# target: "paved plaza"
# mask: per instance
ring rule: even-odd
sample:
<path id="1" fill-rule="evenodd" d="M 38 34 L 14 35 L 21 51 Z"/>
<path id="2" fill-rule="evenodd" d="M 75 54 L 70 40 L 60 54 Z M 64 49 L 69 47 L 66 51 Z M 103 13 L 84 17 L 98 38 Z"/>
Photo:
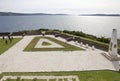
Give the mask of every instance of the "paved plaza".
<path id="1" fill-rule="evenodd" d="M 29 44 L 34 37 L 37 37 L 35 36 L 25 36 L 22 40 L 9 49 L 8 51 L 4 52 L 4 54 L 0 55 L 0 71 L 3 72 L 43 72 L 60 71 L 77 71 L 94 70 L 107 70 L 105 69 L 112 70 L 118 70 L 119 68 L 119 61 L 110 61 L 100 54 L 105 51 L 103 51 L 98 49 L 92 50 L 89 46 L 89 48 L 80 47 L 85 49 L 87 50 L 75 51 L 37 51 L 31 52 L 23 51 L 25 47 Z M 67 43 L 74 45 L 79 46 L 81 45 L 77 45 L 75 42 L 72 41 L 70 42 Z M 58 37 L 56 39 L 66 42 L 66 40 L 62 38 Z M 47 35 L 50 37 L 56 38 L 53 36 Z"/>

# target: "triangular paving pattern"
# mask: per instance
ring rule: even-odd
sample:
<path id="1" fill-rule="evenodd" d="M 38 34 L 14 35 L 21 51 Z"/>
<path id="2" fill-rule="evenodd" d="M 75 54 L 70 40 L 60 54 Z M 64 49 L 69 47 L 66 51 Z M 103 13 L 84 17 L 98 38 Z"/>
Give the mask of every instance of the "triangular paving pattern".
<path id="1" fill-rule="evenodd" d="M 41 38 L 36 45 L 35 48 L 63 48 L 65 47 L 61 45 L 54 42 L 50 40 L 45 38 Z M 46 42 L 52 44 L 50 45 L 42 45 L 43 42 Z"/>

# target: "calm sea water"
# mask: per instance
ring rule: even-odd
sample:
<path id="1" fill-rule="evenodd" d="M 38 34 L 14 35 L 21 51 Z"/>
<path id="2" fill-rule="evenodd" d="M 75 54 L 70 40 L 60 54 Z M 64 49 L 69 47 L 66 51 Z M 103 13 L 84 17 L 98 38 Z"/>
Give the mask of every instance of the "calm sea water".
<path id="1" fill-rule="evenodd" d="M 120 17 L 114 17 L 110 16 L 112 17 L 104 16 L 0 16 L 0 32 L 11 32 L 23 30 L 28 30 L 44 28 L 54 29 L 67 30 L 71 30 L 82 31 L 86 33 L 98 36 L 103 36 L 110 37 L 111 35 L 112 29 L 114 28 L 118 29 L 118 37 L 120 37 Z"/>

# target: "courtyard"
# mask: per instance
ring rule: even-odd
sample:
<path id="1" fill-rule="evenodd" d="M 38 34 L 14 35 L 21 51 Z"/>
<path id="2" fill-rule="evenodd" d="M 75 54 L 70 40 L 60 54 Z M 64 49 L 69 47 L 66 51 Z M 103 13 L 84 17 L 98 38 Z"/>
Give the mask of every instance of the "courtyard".
<path id="1" fill-rule="evenodd" d="M 33 36 L 26 36 L 20 41 L 8 50 L 1 55 L 0 56 L 0 71 L 3 72 L 46 72 L 63 71 L 81 71 L 98 70 L 113 70 L 115 71 L 119 69 L 119 62 L 117 61 L 110 61 L 100 54 L 105 51 L 103 51 L 98 49 L 93 50 L 89 47 L 90 48 L 86 48 L 83 46 L 78 45 L 74 42 L 72 41 L 67 43 L 83 49 L 85 50 L 78 50 L 70 51 L 72 50 L 64 51 L 59 50 L 55 51 L 25 51 L 25 49 L 36 36 L 36 35 Z M 66 40 L 64 39 L 59 37 L 55 38 L 54 36 L 50 35 L 46 36 L 49 37 L 50 37 L 58 40 L 64 42 L 66 42 Z M 60 46 L 59 48 L 61 48 Z"/>

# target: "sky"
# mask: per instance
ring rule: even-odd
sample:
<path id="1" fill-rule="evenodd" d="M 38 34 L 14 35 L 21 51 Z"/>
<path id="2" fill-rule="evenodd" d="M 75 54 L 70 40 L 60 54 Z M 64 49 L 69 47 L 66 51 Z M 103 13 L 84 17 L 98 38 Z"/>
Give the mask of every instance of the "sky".
<path id="1" fill-rule="evenodd" d="M 0 0 L 0 12 L 13 12 L 30 13 L 56 13 L 73 14 L 92 14 L 90 13 L 97 14 L 102 14 L 106 13 L 113 14 L 120 14 L 120 0 Z"/>

